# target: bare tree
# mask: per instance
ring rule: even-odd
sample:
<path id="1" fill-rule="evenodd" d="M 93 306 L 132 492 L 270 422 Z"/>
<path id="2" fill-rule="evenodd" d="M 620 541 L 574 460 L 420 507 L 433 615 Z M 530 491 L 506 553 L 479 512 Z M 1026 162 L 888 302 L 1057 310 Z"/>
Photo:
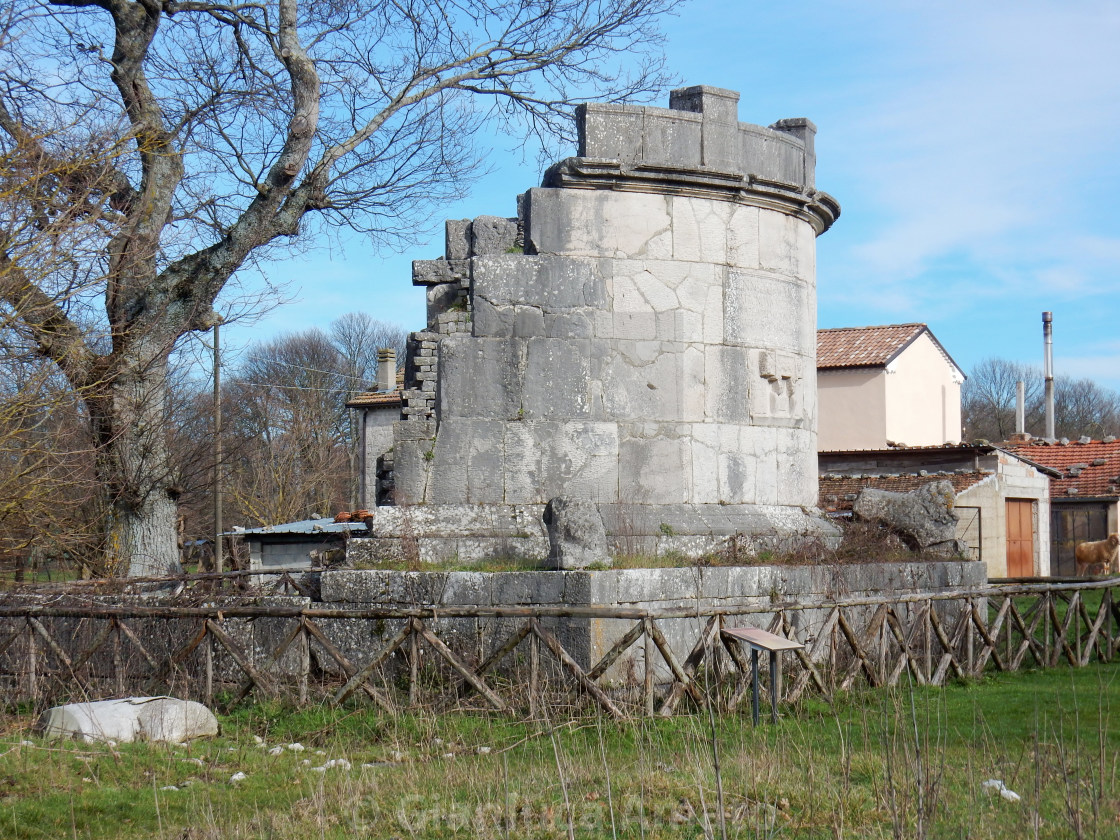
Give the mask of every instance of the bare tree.
<path id="1" fill-rule="evenodd" d="M 351 371 L 360 379 L 364 379 L 365 383 L 354 387 L 356 391 L 371 387 L 376 372 L 378 351 L 382 349 L 394 349 L 399 365 L 403 358 L 409 332 L 398 325 L 377 320 L 365 312 L 350 312 L 340 316 L 329 324 L 329 332 L 332 342 L 346 360 Z"/>
<path id="2" fill-rule="evenodd" d="M 970 373 L 962 389 L 962 413 L 967 438 L 1006 441 L 1015 431 L 1016 394 L 1017 382 L 1023 381 L 1025 388 L 1025 430 L 1039 435 L 1044 427 L 1045 412 L 1043 375 L 1040 369 L 1025 364 L 989 357 L 977 364 Z M 1077 379 L 1067 376 L 1056 376 L 1055 381 L 1055 434 L 1059 437 L 1078 438 L 1084 435 L 1097 438 L 1120 432 L 1120 395 L 1087 379 Z"/>
<path id="3" fill-rule="evenodd" d="M 349 432 L 345 403 L 350 387 L 345 360 L 322 330 L 310 329 L 253 346 L 235 374 L 230 377 L 227 390 L 230 447 L 231 455 L 226 464 L 230 482 L 229 494 L 234 516 L 241 521 L 260 525 L 305 518 L 315 511 L 323 513 L 344 506 L 347 500 Z"/>
<path id="4" fill-rule="evenodd" d="M 1089 378 L 1076 379 L 1059 375 L 1055 380 L 1055 427 L 1057 436 L 1073 439 L 1086 436 L 1098 439 L 1107 435 L 1120 433 L 1120 393 L 1099 386 Z"/>
<path id="5" fill-rule="evenodd" d="M 962 417 L 968 439 L 1007 440 L 1015 431 L 1017 382 L 1024 381 L 1026 390 L 1026 404 L 1032 411 L 1042 401 L 1042 380 L 1039 372 L 1028 365 L 995 358 L 987 358 L 975 365 L 962 387 Z M 1032 413 L 1027 419 L 1028 428 L 1038 428 Z"/>
<path id="6" fill-rule="evenodd" d="M 403 366 L 407 344 L 408 332 L 399 326 L 379 321 L 364 312 L 345 313 L 330 324 L 330 332 L 332 341 L 345 360 L 348 388 L 347 399 L 372 388 L 377 374 L 378 354 L 381 349 L 394 349 L 398 368 Z M 348 411 L 348 467 L 349 481 L 348 502 L 356 507 L 361 483 L 358 466 L 360 441 L 359 418 L 354 411 Z"/>
<path id="7" fill-rule="evenodd" d="M 44 358 L 30 331 L 9 307 L 0 305 L 0 565 L 13 569 L 18 579 L 33 566 L 62 564 L 75 560 L 88 571 L 105 572 L 96 555 L 104 537 L 103 497 L 94 478 L 94 448 L 83 403 L 52 361 Z M 94 202 L 105 186 L 105 159 L 95 142 L 85 155 L 62 160 L 35 155 L 36 137 L 0 142 L 0 293 L 18 294 L 27 308 L 42 315 L 48 341 L 60 338 L 61 326 L 51 320 L 53 311 L 73 310 L 72 302 L 91 288 L 88 241 L 98 235 L 99 213 Z M 91 346 L 103 343 L 96 330 L 85 330 Z M 5 26 L 7 12 L 0 12 L 0 40 Z"/>
<path id="8" fill-rule="evenodd" d="M 50 174 L 29 179 L 0 215 L 0 301 L 41 355 L 56 364 L 83 402 L 96 451 L 96 468 L 111 510 L 106 546 L 110 557 L 134 573 L 167 566 L 176 557 L 176 486 L 165 436 L 169 356 L 182 337 L 215 324 L 214 304 L 245 266 L 256 265 L 329 226 L 346 225 L 380 243 L 399 244 L 413 235 L 428 209 L 463 191 L 479 161 L 470 139 L 490 117 L 539 135 L 570 131 L 568 111 L 574 100 L 644 97 L 665 85 L 655 21 L 678 0 L 406 0 L 402 2 L 269 0 L 247 3 L 212 0 L 12 0 L 0 14 L 0 153 L 18 164 L 8 170 Z M 68 268 L 43 259 L 77 229 Z M 89 324 L 106 339 L 91 341 Z"/>
<path id="9" fill-rule="evenodd" d="M 20 581 L 28 570 L 55 570 L 68 575 L 74 567 L 97 573 L 105 571 L 96 567 L 103 518 L 93 470 L 93 450 L 79 402 L 54 370 L 41 359 L 0 342 L 0 568 L 10 569 Z"/>

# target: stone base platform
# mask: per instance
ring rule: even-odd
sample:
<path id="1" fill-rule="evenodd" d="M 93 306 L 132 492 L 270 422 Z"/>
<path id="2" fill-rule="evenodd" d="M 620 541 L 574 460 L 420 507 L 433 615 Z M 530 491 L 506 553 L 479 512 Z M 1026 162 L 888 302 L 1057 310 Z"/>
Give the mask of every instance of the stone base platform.
<path id="1" fill-rule="evenodd" d="M 727 545 L 729 538 L 736 537 L 737 548 L 752 557 L 765 550 L 784 551 L 815 540 L 830 547 L 839 541 L 839 530 L 813 510 L 785 506 L 700 504 L 686 505 L 600 504 L 611 554 L 660 556 L 675 553 L 694 559 Z M 347 562 L 359 566 L 386 560 L 414 560 L 422 563 L 443 562 L 473 562 L 490 558 L 542 559 L 549 555 L 549 543 L 543 519 L 544 505 L 427 505 L 376 507 L 369 523 L 369 536 L 351 539 L 347 546 Z"/>
<path id="2" fill-rule="evenodd" d="M 321 573 L 321 599 L 337 608 L 404 607 L 485 607 L 533 605 L 551 607 L 615 606 L 648 609 L 687 609 L 703 616 L 714 611 L 733 612 L 780 602 L 823 602 L 833 599 L 906 595 L 915 592 L 940 593 L 986 585 L 984 564 L 966 561 L 876 564 L 780 566 L 744 566 L 492 573 L 482 572 L 415 572 L 372 570 L 336 570 Z M 582 668 L 593 666 L 634 624 L 633 619 L 560 617 L 543 620 Z M 438 618 L 438 635 L 470 661 L 484 661 L 525 619 L 516 618 Z M 399 629 L 399 621 L 386 621 L 378 637 L 371 622 L 343 619 L 329 622 L 331 636 L 341 648 L 359 660 Z M 658 625 L 676 654 L 683 660 L 695 643 L 707 618 L 659 618 Z M 824 602 L 821 607 L 790 612 L 794 635 L 801 643 L 811 644 L 830 610 Z M 619 687 L 630 683 L 636 674 L 644 674 L 644 648 L 639 644 L 632 647 L 607 674 Z M 738 626 L 764 626 L 771 616 L 764 613 L 729 619 Z M 953 622 L 961 603 L 947 600 L 937 609 Z M 658 654 L 652 660 L 659 682 L 672 678 Z M 875 611 L 870 605 L 865 620 Z"/>

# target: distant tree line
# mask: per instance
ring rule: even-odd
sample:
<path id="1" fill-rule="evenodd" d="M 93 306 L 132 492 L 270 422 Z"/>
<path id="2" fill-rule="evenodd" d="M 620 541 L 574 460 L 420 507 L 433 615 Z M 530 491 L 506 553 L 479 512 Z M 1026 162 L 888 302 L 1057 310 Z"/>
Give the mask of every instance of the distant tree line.
<path id="1" fill-rule="evenodd" d="M 358 430 L 353 412 L 344 406 L 353 396 L 374 387 L 378 349 L 392 347 L 402 365 L 407 331 L 359 312 L 339 316 L 326 329 L 310 328 L 254 343 L 222 372 L 223 454 L 223 524 L 252 527 L 348 510 L 355 498 Z M 101 544 L 108 532 L 107 511 L 95 470 L 96 448 L 90 440 L 81 402 L 51 366 L 15 340 L 0 347 L 0 565 L 21 577 L 32 568 L 52 568 L 68 575 L 83 569 L 88 574 L 103 575 L 97 559 L 106 556 Z M 214 409 L 208 357 L 201 358 L 202 366 L 182 363 L 172 369 L 173 388 L 165 419 L 166 441 L 171 454 L 170 483 L 178 495 L 181 536 L 186 541 L 213 537 Z"/>
<path id="2" fill-rule="evenodd" d="M 375 386 L 378 349 L 389 347 L 397 351 L 398 364 L 403 364 L 406 330 L 377 320 L 364 313 L 348 313 L 334 320 L 327 329 L 309 328 L 250 345 L 238 363 L 222 375 L 223 450 L 222 479 L 224 525 L 252 527 L 286 522 L 349 509 L 355 500 L 358 429 L 353 411 L 346 408 L 346 401 Z M 172 436 L 183 494 L 179 501 L 184 532 L 194 538 L 209 538 L 213 532 L 213 499 L 212 383 L 197 381 Z"/>
<path id="3" fill-rule="evenodd" d="M 989 358 L 977 363 L 962 387 L 962 418 L 965 440 L 986 439 L 993 442 L 1004 441 L 1015 433 L 1017 382 L 1022 381 L 1025 387 L 1025 430 L 1037 438 L 1045 433 L 1044 377 L 1041 370 L 1029 365 L 997 358 Z M 1055 377 L 1055 436 L 1074 439 L 1084 436 L 1099 439 L 1107 435 L 1120 435 L 1120 394 L 1097 384 L 1090 379 L 1060 375 Z"/>

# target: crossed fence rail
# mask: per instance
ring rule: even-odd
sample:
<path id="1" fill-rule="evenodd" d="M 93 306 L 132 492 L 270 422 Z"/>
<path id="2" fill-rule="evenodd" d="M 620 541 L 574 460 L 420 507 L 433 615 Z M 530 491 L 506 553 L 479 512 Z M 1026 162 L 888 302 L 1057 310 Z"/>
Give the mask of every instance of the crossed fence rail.
<path id="1" fill-rule="evenodd" d="M 804 642 L 777 674 L 779 697 L 792 703 L 811 691 L 828 699 L 857 685 L 892 686 L 907 674 L 917 685 L 936 685 L 989 672 L 1115 661 L 1120 650 L 1120 578 L 1092 582 L 1000 585 L 952 592 L 773 603 L 731 610 L 574 606 L 351 608 L 194 596 L 191 604 L 0 596 L 0 683 L 9 702 L 43 703 L 163 692 L 207 701 L 282 696 L 299 703 L 370 701 L 390 714 L 417 707 L 479 709 L 537 716 L 543 702 L 595 706 L 616 719 L 641 714 L 668 716 L 692 703 L 734 712 L 750 692 L 749 657 L 725 628 L 751 625 Z M 610 646 L 591 662 L 587 650 L 572 643 L 571 627 L 588 628 L 612 626 Z M 487 627 L 486 645 L 463 645 L 464 629 Z M 348 647 L 340 640 L 356 630 L 376 643 Z M 681 644 L 681 626 L 689 627 L 690 643 Z"/>

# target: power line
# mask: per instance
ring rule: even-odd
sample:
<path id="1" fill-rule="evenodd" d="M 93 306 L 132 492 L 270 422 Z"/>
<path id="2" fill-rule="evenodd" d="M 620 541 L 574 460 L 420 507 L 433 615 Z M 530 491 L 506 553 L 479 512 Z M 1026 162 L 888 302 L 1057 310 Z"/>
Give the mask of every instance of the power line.
<path id="1" fill-rule="evenodd" d="M 335 371 L 328 371 L 282 361 L 278 359 L 269 359 L 267 363 L 279 364 L 288 367 L 309 372 L 318 373 L 329 376 L 336 376 L 344 378 L 357 380 L 363 382 L 369 381 L 370 377 L 359 376 L 347 374 Z"/>
<path id="2" fill-rule="evenodd" d="M 349 390 L 345 388 L 317 388 L 305 386 L 286 385 L 274 383 L 266 383 L 252 382 L 244 380 L 234 380 L 238 384 L 264 388 L 277 389 L 318 392 L 325 393 L 356 393 L 357 391 Z"/>

